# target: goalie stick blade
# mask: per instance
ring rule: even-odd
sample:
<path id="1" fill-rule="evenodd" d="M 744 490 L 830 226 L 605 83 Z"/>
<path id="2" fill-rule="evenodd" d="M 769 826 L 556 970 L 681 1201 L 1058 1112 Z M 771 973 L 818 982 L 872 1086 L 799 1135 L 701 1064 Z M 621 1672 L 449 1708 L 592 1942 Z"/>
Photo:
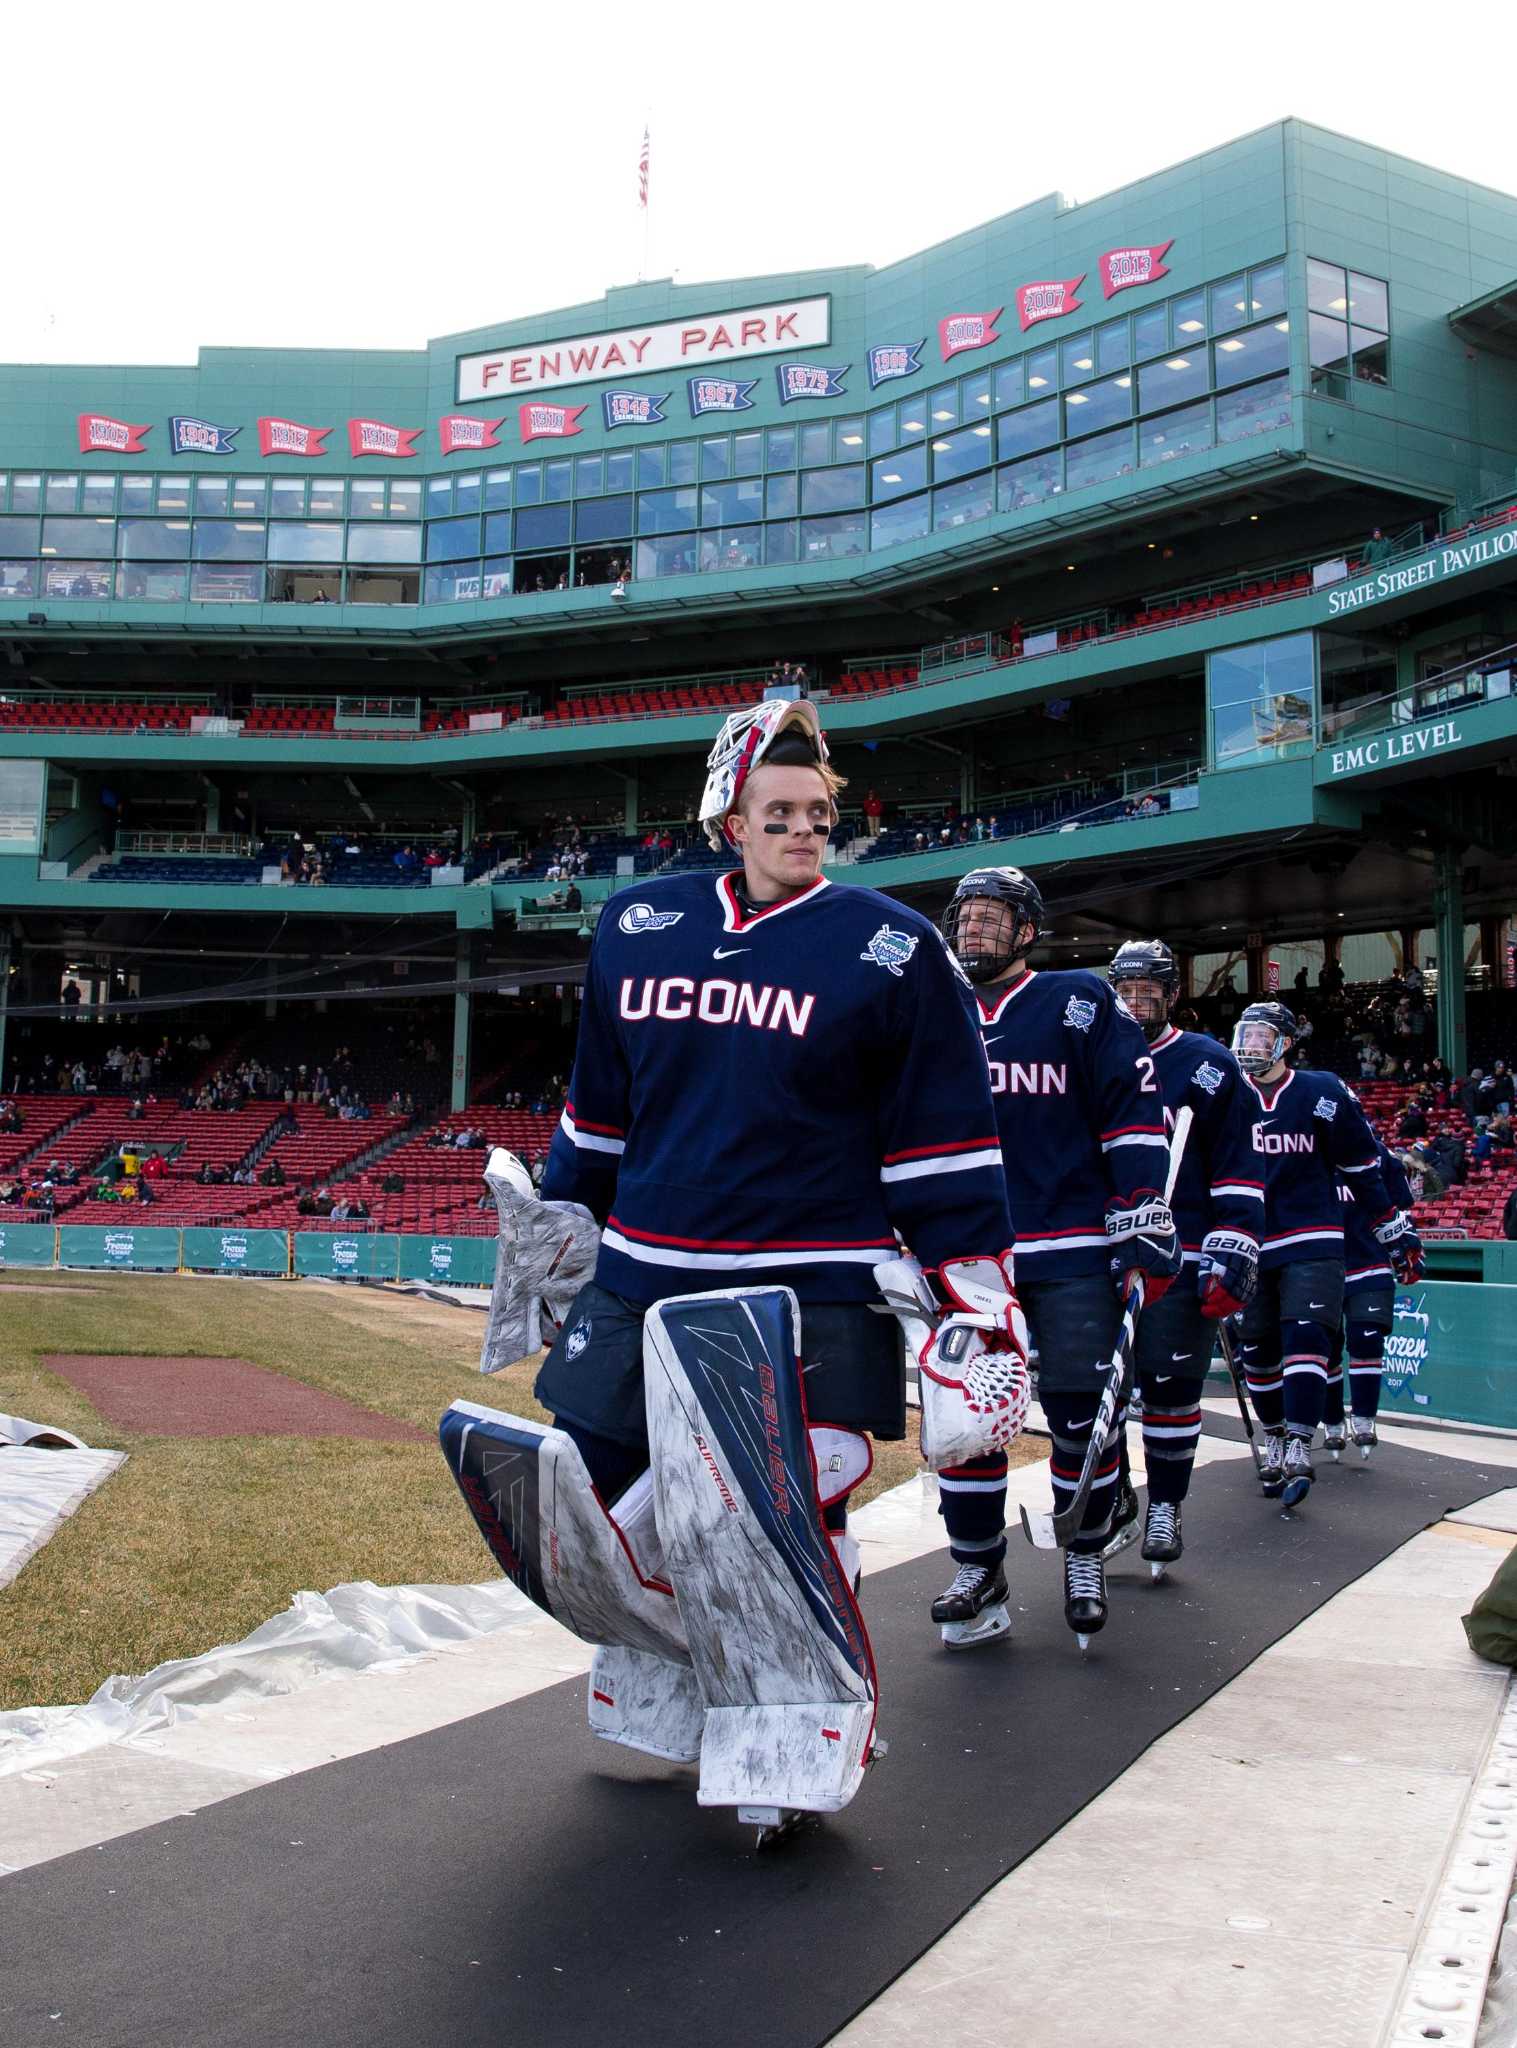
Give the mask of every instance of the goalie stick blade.
<path id="1" fill-rule="evenodd" d="M 1058 1550 L 1065 1547 L 1073 1531 L 1073 1518 L 1040 1511 L 1030 1511 L 1024 1504 L 1020 1511 L 1024 1532 L 1032 1546 L 1044 1550 Z M 1083 1515 L 1083 1501 L 1079 1507 Z"/>

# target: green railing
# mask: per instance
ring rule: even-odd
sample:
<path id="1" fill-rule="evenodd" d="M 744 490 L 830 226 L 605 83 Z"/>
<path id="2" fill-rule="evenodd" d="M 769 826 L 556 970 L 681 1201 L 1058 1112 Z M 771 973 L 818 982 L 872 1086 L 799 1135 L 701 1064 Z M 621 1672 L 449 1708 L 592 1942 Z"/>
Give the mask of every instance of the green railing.
<path id="1" fill-rule="evenodd" d="M 456 1285 L 489 1286 L 493 1280 L 497 1240 L 492 1236 L 424 1236 L 374 1232 L 290 1232 L 235 1225 L 184 1228 L 132 1224 L 84 1226 L 0 1223 L 0 1267 L 247 1274 L 265 1277 L 318 1277 L 342 1280 L 432 1280 Z"/>

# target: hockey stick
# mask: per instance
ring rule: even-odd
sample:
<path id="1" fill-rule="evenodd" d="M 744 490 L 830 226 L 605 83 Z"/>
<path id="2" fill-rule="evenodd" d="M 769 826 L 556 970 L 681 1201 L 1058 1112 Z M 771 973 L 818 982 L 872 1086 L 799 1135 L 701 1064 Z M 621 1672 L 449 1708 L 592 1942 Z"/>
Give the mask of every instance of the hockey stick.
<path id="1" fill-rule="evenodd" d="M 1100 1397 L 1079 1481 L 1069 1505 L 1059 1512 L 1030 1512 L 1024 1504 L 1020 1511 L 1025 1535 L 1034 1546 L 1045 1550 L 1065 1548 L 1081 1524 L 1098 1465 L 1107 1450 L 1135 1342 L 1137 1322 L 1146 1295 L 1142 1273 L 1134 1273 L 1124 1301 L 1121 1329 Z M 1171 1140 L 1164 1194 L 1166 1203 L 1171 1201 L 1194 1115 L 1188 1105 L 1178 1111 Z"/>
<path id="2" fill-rule="evenodd" d="M 1224 1358 L 1232 1382 L 1237 1404 L 1255 1464 L 1262 1472 L 1262 1460 L 1241 1369 L 1237 1359 L 1230 1319 L 1224 1318 L 1218 1322 L 1218 1335 Z"/>

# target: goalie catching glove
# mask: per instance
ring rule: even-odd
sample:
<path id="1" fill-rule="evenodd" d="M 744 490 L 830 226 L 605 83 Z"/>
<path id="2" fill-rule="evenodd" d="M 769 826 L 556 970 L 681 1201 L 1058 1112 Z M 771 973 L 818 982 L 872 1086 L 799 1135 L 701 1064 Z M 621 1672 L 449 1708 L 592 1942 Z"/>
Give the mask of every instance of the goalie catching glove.
<path id="1" fill-rule="evenodd" d="M 900 1320 L 919 1367 L 922 1458 L 934 1471 L 986 1456 L 1010 1444 L 1025 1424 L 1031 1400 L 1026 1324 L 1013 1288 L 1009 1254 L 944 1261 L 936 1276 L 947 1306 L 941 1311 L 916 1259 L 907 1256 L 875 1267 L 876 1282 Z"/>
<path id="2" fill-rule="evenodd" d="M 1104 1228 L 1112 1252 L 1110 1267 L 1119 1292 L 1125 1293 L 1130 1275 L 1136 1272 L 1142 1274 L 1147 1302 L 1157 1301 L 1178 1275 L 1183 1267 L 1183 1252 L 1169 1203 L 1161 1193 L 1139 1189 L 1129 1201 L 1115 1199 L 1108 1204 Z"/>
<path id="3" fill-rule="evenodd" d="M 1202 1239 L 1199 1278 L 1200 1305 L 1203 1316 L 1214 1319 L 1226 1318 L 1238 1313 L 1247 1305 L 1256 1291 L 1259 1253 L 1256 1241 L 1246 1234 L 1225 1230 L 1214 1230 Z"/>
<path id="4" fill-rule="evenodd" d="M 1395 1211 L 1375 1227 L 1374 1234 L 1377 1241 L 1387 1253 L 1398 1282 L 1404 1286 L 1413 1284 L 1421 1275 L 1423 1268 L 1423 1245 L 1409 1214 L 1405 1211 Z"/>

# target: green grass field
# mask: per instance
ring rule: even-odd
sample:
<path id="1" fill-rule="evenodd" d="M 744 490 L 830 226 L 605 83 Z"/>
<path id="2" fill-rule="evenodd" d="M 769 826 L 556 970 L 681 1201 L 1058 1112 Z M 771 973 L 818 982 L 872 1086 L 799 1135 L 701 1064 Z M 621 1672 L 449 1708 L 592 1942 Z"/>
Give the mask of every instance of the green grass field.
<path id="1" fill-rule="evenodd" d="M 278 1282 L 70 1272 L 0 1280 L 0 1410 L 67 1427 L 93 1446 L 126 1450 L 129 1462 L 69 1520 L 0 1597 L 0 1708 L 83 1701 L 112 1673 L 131 1674 L 238 1639 L 289 1604 L 295 1593 L 363 1579 L 382 1584 L 481 1582 L 497 1575 L 434 1442 L 417 1444 L 259 1436 L 189 1439 L 126 1434 L 108 1424 L 73 1386 L 38 1363 L 48 1353 L 238 1357 L 433 1431 L 448 1402 L 462 1396 L 545 1420 L 530 1395 L 533 1361 L 486 1380 L 476 1372 L 484 1319 L 476 1313 L 367 1289 Z M 875 1469 L 858 1503 L 921 1469 L 913 1444 L 877 1445 Z M 1045 1446 L 1027 1444 L 1024 1458 L 1046 1455 Z"/>

